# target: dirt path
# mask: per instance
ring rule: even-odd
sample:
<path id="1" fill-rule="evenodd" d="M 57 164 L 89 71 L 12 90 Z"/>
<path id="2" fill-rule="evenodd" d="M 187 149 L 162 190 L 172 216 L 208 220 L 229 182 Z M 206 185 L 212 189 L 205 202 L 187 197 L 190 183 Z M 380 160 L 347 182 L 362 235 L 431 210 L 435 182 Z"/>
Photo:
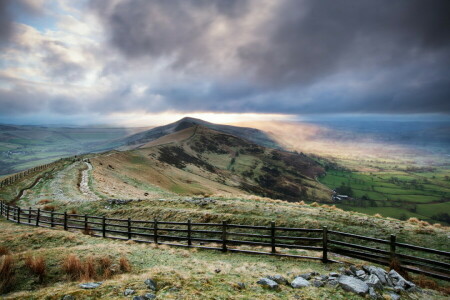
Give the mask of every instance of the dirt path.
<path id="1" fill-rule="evenodd" d="M 84 162 L 87 166 L 89 168 L 82 171 L 82 176 L 80 184 L 80 190 L 82 194 L 88 198 L 88 200 L 100 200 L 100 198 L 94 193 L 90 190 L 89 183 L 89 174 L 92 169 L 93 169 L 92 165 L 88 162 Z"/>

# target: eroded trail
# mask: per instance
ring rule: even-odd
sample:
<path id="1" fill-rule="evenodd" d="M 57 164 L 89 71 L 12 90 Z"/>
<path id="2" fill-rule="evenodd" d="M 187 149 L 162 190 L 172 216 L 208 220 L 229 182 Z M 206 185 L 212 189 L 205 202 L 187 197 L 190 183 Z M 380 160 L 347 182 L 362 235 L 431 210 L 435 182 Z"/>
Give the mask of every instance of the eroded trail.
<path id="1" fill-rule="evenodd" d="M 82 171 L 82 175 L 80 185 L 80 190 L 82 194 L 88 198 L 87 200 L 98 200 L 100 199 L 96 194 L 92 192 L 89 186 L 89 175 L 92 169 L 93 169 L 92 165 L 88 162 L 84 162 L 87 166 L 88 168 Z"/>

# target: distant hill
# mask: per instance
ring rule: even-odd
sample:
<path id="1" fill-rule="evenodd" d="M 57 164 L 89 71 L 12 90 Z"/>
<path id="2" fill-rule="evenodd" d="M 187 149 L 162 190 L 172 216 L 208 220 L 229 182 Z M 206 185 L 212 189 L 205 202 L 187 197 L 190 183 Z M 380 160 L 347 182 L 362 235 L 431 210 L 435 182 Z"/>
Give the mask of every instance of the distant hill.
<path id="1" fill-rule="evenodd" d="M 318 199 L 325 201 L 330 198 L 328 189 L 316 181 L 315 177 L 324 173 L 324 169 L 308 156 L 262 146 L 245 139 L 201 125 L 191 123 L 189 118 L 163 127 L 151 132 L 151 138 L 163 131 L 171 133 L 127 151 L 109 152 L 92 159 L 95 180 L 99 189 L 106 195 L 120 198 L 127 196 L 143 197 L 144 193 L 139 187 L 152 185 L 167 191 L 180 194 L 239 194 L 247 193 L 293 201 Z M 109 190 L 110 185 L 117 188 L 113 191 Z M 134 184 L 123 184 L 124 180 Z"/>
<path id="2" fill-rule="evenodd" d="M 216 124 L 193 118 L 187 117 L 181 119 L 176 122 L 166 125 L 153 128 L 149 130 L 132 135 L 116 142 L 117 143 L 127 146 L 124 148 L 135 148 L 164 136 L 196 125 L 200 125 L 218 131 L 234 135 L 248 140 L 259 145 L 272 148 L 280 148 L 282 147 L 266 133 L 258 129 L 253 128 L 224 125 Z"/>

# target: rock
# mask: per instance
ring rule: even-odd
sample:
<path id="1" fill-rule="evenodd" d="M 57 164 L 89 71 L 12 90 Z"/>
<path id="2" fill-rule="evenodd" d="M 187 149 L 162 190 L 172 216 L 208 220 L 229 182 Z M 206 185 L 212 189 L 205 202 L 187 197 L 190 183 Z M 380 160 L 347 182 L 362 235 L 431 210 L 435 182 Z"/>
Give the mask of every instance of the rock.
<path id="1" fill-rule="evenodd" d="M 286 285 L 288 284 L 288 280 L 282 276 L 280 275 L 276 275 L 274 276 L 267 276 L 267 278 L 276 282 L 279 284 L 286 284 Z"/>
<path id="2" fill-rule="evenodd" d="M 151 293 L 147 293 L 143 296 L 145 300 L 151 300 L 156 299 L 156 295 Z"/>
<path id="3" fill-rule="evenodd" d="M 221 271 L 221 269 L 217 268 L 216 270 L 215 268 L 215 273 L 220 273 Z"/>
<path id="4" fill-rule="evenodd" d="M 124 296 L 129 296 L 135 294 L 135 290 L 131 289 L 126 289 L 124 292 Z"/>
<path id="5" fill-rule="evenodd" d="M 75 297 L 71 295 L 66 295 L 62 297 L 62 300 L 75 300 Z"/>
<path id="6" fill-rule="evenodd" d="M 147 300 L 143 297 L 145 296 L 135 296 L 134 295 L 133 300 Z"/>
<path id="7" fill-rule="evenodd" d="M 331 272 L 330 274 L 329 272 L 329 277 L 335 277 L 335 278 L 340 276 L 340 274 L 335 272 Z"/>
<path id="8" fill-rule="evenodd" d="M 369 295 L 371 299 L 379 299 L 379 295 L 378 295 L 373 287 L 369 287 Z"/>
<path id="9" fill-rule="evenodd" d="M 279 284 L 276 282 L 268 278 L 260 278 L 257 282 L 257 284 L 259 284 L 266 288 L 273 289 L 279 289 Z"/>
<path id="10" fill-rule="evenodd" d="M 364 295 L 364 294 L 368 293 L 369 287 L 366 283 L 361 280 L 357 278 L 344 275 L 339 278 L 339 284 L 344 290 L 356 293 L 360 295 Z"/>
<path id="11" fill-rule="evenodd" d="M 318 280 L 314 280 L 313 282 L 313 286 L 318 287 L 322 287 L 326 284 L 322 281 Z"/>
<path id="12" fill-rule="evenodd" d="M 398 294 L 394 293 L 390 293 L 389 295 L 391 300 L 399 300 L 400 298 L 400 297 Z"/>
<path id="13" fill-rule="evenodd" d="M 337 286 L 339 284 L 338 280 L 333 279 L 331 280 L 330 280 L 326 283 L 329 285 L 333 286 Z"/>
<path id="14" fill-rule="evenodd" d="M 351 264 L 349 271 L 350 269 L 350 271 L 353 275 L 357 275 L 358 268 L 357 270 L 356 266 L 352 265 Z"/>
<path id="15" fill-rule="evenodd" d="M 378 267 L 372 266 L 368 266 L 367 269 L 368 273 L 376 275 L 379 279 L 382 285 L 388 285 L 392 286 L 392 284 L 389 284 L 390 280 L 388 282 L 387 273 L 384 269 Z"/>
<path id="16" fill-rule="evenodd" d="M 310 283 L 304 278 L 300 276 L 299 276 L 292 281 L 291 286 L 294 288 L 300 288 L 310 286 Z"/>
<path id="17" fill-rule="evenodd" d="M 373 287 L 375 289 L 382 289 L 383 287 L 383 286 L 379 278 L 375 274 L 371 274 L 366 282 L 369 287 Z"/>
<path id="18" fill-rule="evenodd" d="M 391 270 L 388 274 L 388 277 L 391 279 L 394 286 L 394 290 L 398 291 L 402 291 L 410 288 L 415 287 L 415 284 L 405 279 L 397 272 L 395 270 Z"/>
<path id="19" fill-rule="evenodd" d="M 312 276 L 312 273 L 304 273 L 306 274 L 302 274 L 297 277 L 301 277 L 306 280 L 310 280 Z"/>
<path id="20" fill-rule="evenodd" d="M 153 279 L 149 278 L 144 281 L 144 282 L 148 288 L 154 291 L 158 290 L 157 289 L 157 284 Z"/>
<path id="21" fill-rule="evenodd" d="M 366 274 L 364 270 L 357 270 L 356 272 L 356 276 L 360 278 L 363 278 Z"/>
<path id="22" fill-rule="evenodd" d="M 90 283 L 83 283 L 79 285 L 80 288 L 87 289 L 93 289 L 98 287 L 103 283 L 101 282 L 92 282 Z"/>

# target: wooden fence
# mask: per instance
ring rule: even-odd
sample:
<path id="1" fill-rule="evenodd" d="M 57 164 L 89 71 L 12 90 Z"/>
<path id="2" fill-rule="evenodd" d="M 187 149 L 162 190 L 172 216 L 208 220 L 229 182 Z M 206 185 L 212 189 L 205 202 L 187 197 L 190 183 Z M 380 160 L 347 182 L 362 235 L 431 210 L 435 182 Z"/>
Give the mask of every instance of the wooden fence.
<path id="1" fill-rule="evenodd" d="M 62 161 L 66 161 L 70 160 L 72 161 L 79 160 L 78 156 L 74 156 L 70 157 L 62 158 L 56 161 L 52 162 L 48 164 L 40 165 L 12 175 L 10 175 L 4 179 L 0 180 L 0 188 L 5 187 L 11 185 L 17 181 L 28 176 L 47 169 L 53 166 Z"/>
<path id="2" fill-rule="evenodd" d="M 302 258 L 320 260 L 325 263 L 334 261 L 328 258 L 329 252 L 384 265 L 389 265 L 392 260 L 397 260 L 405 270 L 426 275 L 445 280 L 450 280 L 450 252 L 426 248 L 397 242 L 394 234 L 387 240 L 330 230 L 326 227 L 315 229 L 280 227 L 271 222 L 269 226 L 261 226 L 230 224 L 226 222 L 218 223 L 197 223 L 190 220 L 186 222 L 174 222 L 154 220 L 143 220 L 121 219 L 84 215 L 63 213 L 30 208 L 26 209 L 0 202 L 0 214 L 8 220 L 21 224 L 51 228 L 62 228 L 66 230 L 80 230 L 87 234 L 99 237 L 123 240 L 133 240 L 137 242 L 161 244 L 173 246 L 190 247 L 218 250 L 225 252 L 238 252 Z M 314 256 L 305 256 L 294 254 L 290 249 L 318 251 L 322 255 Z"/>

